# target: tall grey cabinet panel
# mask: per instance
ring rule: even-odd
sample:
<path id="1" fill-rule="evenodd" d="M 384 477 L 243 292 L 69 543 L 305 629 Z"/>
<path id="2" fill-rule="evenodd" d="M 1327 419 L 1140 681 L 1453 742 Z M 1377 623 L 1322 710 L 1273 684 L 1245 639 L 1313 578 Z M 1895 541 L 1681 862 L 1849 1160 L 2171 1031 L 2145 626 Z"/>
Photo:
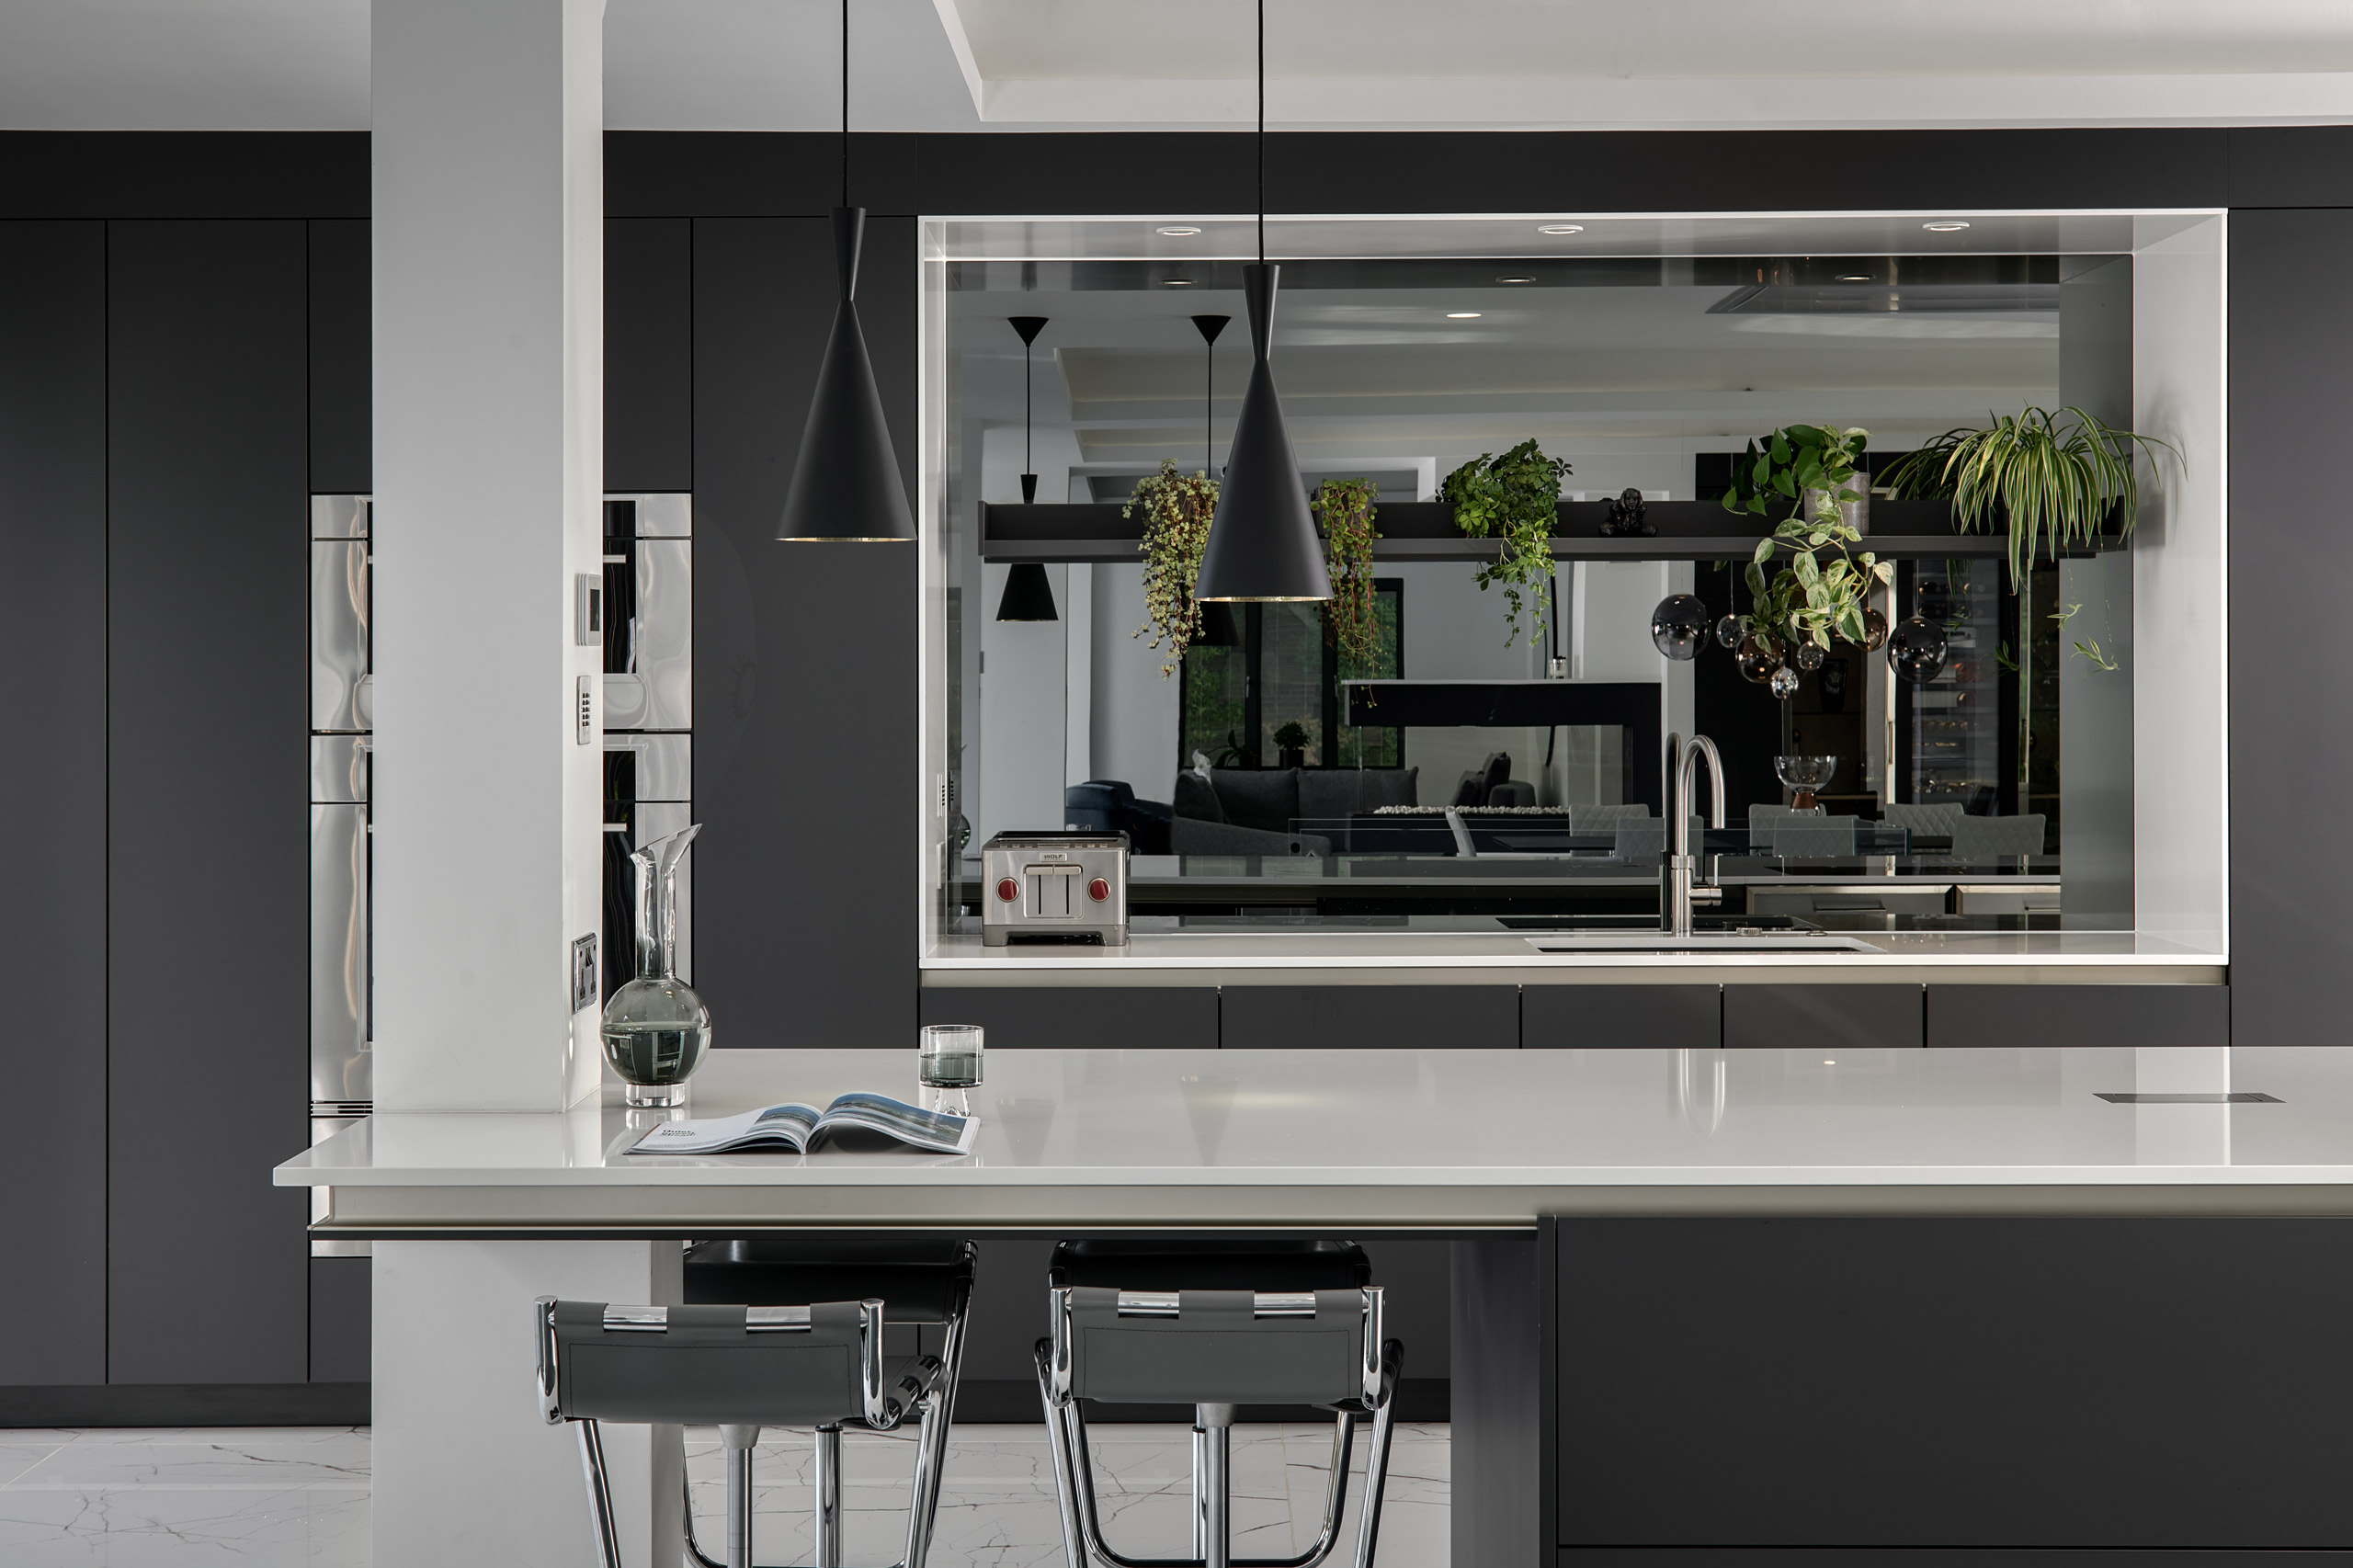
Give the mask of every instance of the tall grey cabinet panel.
<path id="1" fill-rule="evenodd" d="M 1655 1048 L 1715 1049 L 1722 1043 L 1722 986 L 1714 984 L 1528 984 L 1521 991 L 1521 1044 L 1528 1048 Z"/>
<path id="2" fill-rule="evenodd" d="M 992 1047 L 1132 1049 L 1154 1048 L 1215 1049 L 1219 1043 L 1219 991 L 1214 987 L 925 987 L 919 995 L 919 1020 L 925 1024 L 970 1023 L 983 1026 Z"/>
<path id="3" fill-rule="evenodd" d="M 302 222 L 122 222 L 109 225 L 108 722 L 108 1381 L 116 1383 L 298 1383 L 307 1378 L 307 1195 L 270 1187 L 271 1165 L 307 1142 L 307 588 L 306 234 Z"/>
<path id="4" fill-rule="evenodd" d="M 2230 989 L 2221 985 L 2141 984 L 2015 985 L 1930 984 L 1926 989 L 1926 1042 L 1932 1047 L 2211 1046 L 2230 1044 Z"/>
<path id="5" fill-rule="evenodd" d="M 1228 1049 L 1312 1047 L 1392 1049 L 1425 1049 L 1460 1047 L 1512 1048 L 1520 1044 L 1518 987 L 1505 985 L 1227 985 L 1222 991 L 1220 1044 Z"/>
<path id="6" fill-rule="evenodd" d="M 704 827 L 696 850 L 696 984 L 722 1017 L 718 1041 L 746 1046 L 909 1046 L 915 1025 L 918 935 L 917 546 L 910 543 L 780 543 L 774 538 L 836 295 L 830 223 L 823 218 L 697 220 L 694 229 L 694 447 L 697 708 L 694 799 Z M 912 218 L 870 218 L 859 290 L 866 332 L 904 482 L 912 494 L 915 453 L 916 245 Z"/>
<path id="7" fill-rule="evenodd" d="M 369 222 L 364 219 L 321 219 L 309 222 L 309 490 L 318 494 L 363 494 L 372 493 L 372 270 Z"/>
<path id="8" fill-rule="evenodd" d="M 1917 984 L 1727 984 L 1722 1004 L 1722 1044 L 1728 1048 L 1857 1049 L 1919 1047 L 1924 1044 L 1923 988 Z"/>
<path id="9" fill-rule="evenodd" d="M 2246 1045 L 2353 1044 L 2353 1011 L 2344 1006 L 2343 978 L 2353 966 L 2353 931 L 2331 896 L 2353 871 L 2353 843 L 2312 828 L 2344 816 L 2342 780 L 2353 770 L 2353 696 L 2328 658 L 2279 658 L 2279 628 L 2326 624 L 2341 613 L 2342 585 L 2353 576 L 2353 532 L 2344 528 L 2337 475 L 2312 454 L 2337 450 L 2353 418 L 2353 384 L 2344 373 L 2345 345 L 2353 342 L 2353 299 L 2342 286 L 2340 261 L 2353 248 L 2353 209 L 2233 211 L 2228 289 L 2230 903 L 2232 1040 Z"/>
<path id="10" fill-rule="evenodd" d="M 686 219 L 613 219 L 605 222 L 604 460 L 608 492 L 689 492 L 693 484 L 693 335 L 692 222 Z"/>
<path id="11" fill-rule="evenodd" d="M 106 920 L 106 630 L 105 230 L 97 222 L 0 222 L 0 662 L 22 677 L 10 684 L 8 763 L 0 768 L 0 819 L 10 827 L 6 893 L 0 897 L 0 947 L 42 990 L 34 1029 L 9 1050 L 10 1097 L 20 1109 L 0 1148 L 0 1188 L 13 1194 L 7 1224 L 8 1287 L 0 1290 L 0 1385 L 100 1383 L 105 1378 Z"/>

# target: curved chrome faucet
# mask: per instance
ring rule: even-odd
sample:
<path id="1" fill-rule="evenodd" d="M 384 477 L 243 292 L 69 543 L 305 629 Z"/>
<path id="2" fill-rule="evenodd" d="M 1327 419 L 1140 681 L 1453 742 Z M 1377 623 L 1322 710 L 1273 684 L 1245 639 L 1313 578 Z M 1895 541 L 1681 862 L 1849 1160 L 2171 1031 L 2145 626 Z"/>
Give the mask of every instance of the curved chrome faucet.
<path id="1" fill-rule="evenodd" d="M 1666 740 L 1666 763 L 1671 783 L 1670 853 L 1664 858 L 1662 873 L 1662 931 L 1675 937 L 1692 936 L 1695 860 L 1689 846 L 1689 816 L 1695 762 L 1703 756 L 1708 761 L 1711 785 L 1710 825 L 1722 830 L 1724 825 L 1724 771 L 1719 752 L 1710 738 L 1695 734 L 1688 744 L 1672 733 Z M 1722 897 L 1711 877 L 1697 881 L 1711 903 Z"/>

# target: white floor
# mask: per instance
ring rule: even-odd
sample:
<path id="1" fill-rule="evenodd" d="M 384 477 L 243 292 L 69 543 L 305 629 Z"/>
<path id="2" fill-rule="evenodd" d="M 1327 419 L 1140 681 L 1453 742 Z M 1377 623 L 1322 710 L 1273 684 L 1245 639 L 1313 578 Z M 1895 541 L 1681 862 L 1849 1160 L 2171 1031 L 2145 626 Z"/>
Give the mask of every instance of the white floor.
<path id="1" fill-rule="evenodd" d="M 0 1430 L 0 1562 L 11 1568 L 101 1564 L 115 1568 L 231 1563 L 282 1568 L 369 1568 L 369 1440 L 366 1428 Z M 1062 1563 L 1058 1517 L 1042 1427 L 960 1426 L 951 1447 L 931 1563 L 937 1568 L 1017 1568 Z M 1095 1464 L 1108 1545 L 1129 1556 L 1182 1556 L 1188 1545 L 1189 1434 L 1184 1426 L 1111 1426 L 1096 1428 Z M 1327 1427 L 1258 1425 L 1233 1429 L 1236 1555 L 1283 1556 L 1304 1550 L 1319 1523 L 1331 1449 Z M 1446 1568 L 1448 1528 L 1448 1427 L 1433 1424 L 1398 1427 L 1377 1557 L 1383 1568 Z M 853 1566 L 892 1562 L 903 1545 L 904 1491 L 912 1453 L 904 1436 L 849 1433 L 845 1439 L 846 1556 Z M 756 1542 L 763 1563 L 807 1562 L 811 1547 L 807 1437 L 785 1433 L 756 1456 Z M 719 1554 L 724 1466 L 714 1431 L 689 1431 L 687 1456 L 703 1549 Z M 1345 1542 L 1334 1562 L 1347 1563 L 1361 1486 L 1352 1482 Z"/>

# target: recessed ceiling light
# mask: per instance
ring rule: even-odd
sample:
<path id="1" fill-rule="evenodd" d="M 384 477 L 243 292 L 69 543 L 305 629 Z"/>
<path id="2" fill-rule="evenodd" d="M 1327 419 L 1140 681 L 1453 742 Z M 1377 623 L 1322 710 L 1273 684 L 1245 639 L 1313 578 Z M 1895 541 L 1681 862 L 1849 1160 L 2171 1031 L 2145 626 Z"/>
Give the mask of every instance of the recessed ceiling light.
<path id="1" fill-rule="evenodd" d="M 1176 225 L 1158 228 L 1157 232 L 1160 235 L 1174 237 L 1187 237 L 1199 234 L 1202 231 L 1197 226 Z"/>
<path id="2" fill-rule="evenodd" d="M 1942 233 L 1959 232 L 1970 228 L 1971 224 L 1967 221 L 1948 220 L 1926 222 L 1922 226 L 1927 232 Z"/>
<path id="3" fill-rule="evenodd" d="M 1831 1065 L 1835 1066 L 1836 1063 L 1835 1059 L 1825 1059 L 1823 1062 L 1824 1065 Z"/>
<path id="4" fill-rule="evenodd" d="M 1532 284 L 1535 280 L 1532 277 L 1521 276 L 1506 276 L 1497 278 L 1496 281 L 1501 284 L 1514 285 L 1522 284 Z"/>
<path id="5" fill-rule="evenodd" d="M 1188 278 L 1170 278 L 1163 280 L 1164 286 L 1172 287 L 1188 287 L 1192 286 L 1194 280 Z"/>
<path id="6" fill-rule="evenodd" d="M 1838 276 L 1836 280 L 1843 283 L 1866 283 L 1872 280 L 1868 275 L 1855 274 Z"/>
<path id="7" fill-rule="evenodd" d="M 1538 233 L 1547 235 L 1567 235 L 1583 232 L 1583 225 L 1572 223 L 1540 225 Z"/>
<path id="8" fill-rule="evenodd" d="M 1461 320 L 1466 319 L 1479 319 L 1483 312 L 1452 312 L 1447 313 L 1447 319 Z"/>

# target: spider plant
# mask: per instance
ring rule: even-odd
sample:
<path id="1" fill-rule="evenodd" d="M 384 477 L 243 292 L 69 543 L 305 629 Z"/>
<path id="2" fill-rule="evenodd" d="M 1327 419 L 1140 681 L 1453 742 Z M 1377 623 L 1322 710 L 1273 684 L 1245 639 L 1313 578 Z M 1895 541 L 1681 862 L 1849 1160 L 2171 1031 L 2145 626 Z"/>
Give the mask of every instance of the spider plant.
<path id="1" fill-rule="evenodd" d="M 2055 562 L 2062 548 L 2092 543 L 2111 507 L 2117 514 L 2119 537 L 2130 535 L 2137 517 L 2136 448 L 2156 464 L 2161 450 L 2182 461 L 2178 449 L 2161 439 L 2115 428 L 2078 406 L 2055 411 L 2030 406 L 2016 416 L 1992 416 L 1988 427 L 1950 429 L 1893 466 L 1885 481 L 1899 498 L 1949 498 L 1964 531 L 1989 523 L 1997 504 L 2007 517 L 2011 584 L 2016 591 L 2039 547 Z"/>

